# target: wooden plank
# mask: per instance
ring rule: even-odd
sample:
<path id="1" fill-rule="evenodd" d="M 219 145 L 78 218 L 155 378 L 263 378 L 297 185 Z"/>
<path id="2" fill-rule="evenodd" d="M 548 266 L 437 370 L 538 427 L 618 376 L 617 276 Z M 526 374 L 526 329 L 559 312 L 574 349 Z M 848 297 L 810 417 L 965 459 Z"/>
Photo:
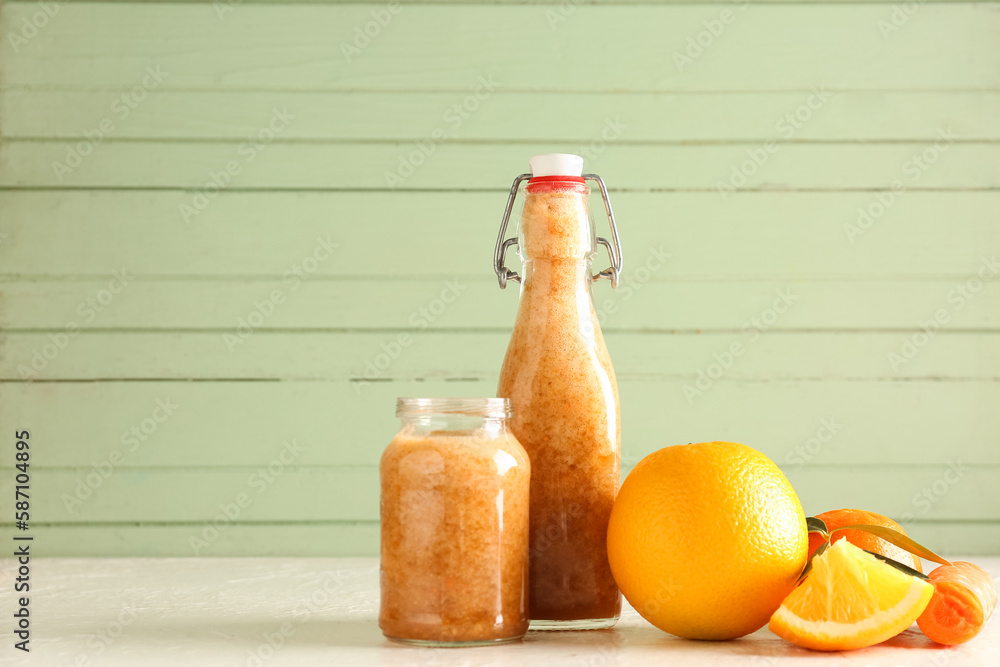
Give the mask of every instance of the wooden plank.
<path id="1" fill-rule="evenodd" d="M 374 466 L 398 428 L 393 409 L 397 396 L 491 396 L 496 392 L 494 378 L 475 381 L 378 382 L 360 387 L 348 382 L 200 382 L 0 383 L 0 426 L 6 433 L 28 428 L 37 444 L 32 453 L 32 467 L 45 468 L 73 467 L 87 470 L 120 457 L 115 469 L 189 468 L 239 466 L 255 468 L 270 462 L 283 439 L 294 438 L 308 446 L 296 461 L 301 466 Z M 792 470 L 805 466 L 879 465 L 939 465 L 957 457 L 969 465 L 1000 465 L 1000 415 L 994 408 L 1000 401 L 1000 382 L 856 382 L 831 379 L 820 382 L 719 382 L 701 398 L 689 403 L 674 383 L 625 379 L 620 384 L 623 409 L 623 461 L 628 467 L 658 448 L 679 443 L 718 440 L 746 442 Z M 14 461 L 13 439 L 0 439 L 2 462 Z M 176 406 L 167 416 L 159 405 Z"/>
<path id="2" fill-rule="evenodd" d="M 611 120 L 623 127 L 621 142 L 762 142 L 773 137 L 784 142 L 819 141 L 918 141 L 937 138 L 937 129 L 951 127 L 962 141 L 1000 140 L 1000 92 L 909 93 L 905 92 L 830 92 L 828 100 L 806 121 L 793 123 L 785 117 L 800 111 L 812 93 L 780 93 L 710 92 L 690 94 L 660 93 L 559 93 L 498 91 L 457 129 L 443 117 L 459 98 L 453 93 L 251 91 L 237 90 L 154 90 L 126 116 L 117 101 L 129 90 L 40 89 L 30 86 L 0 89 L 0 117 L 4 118 L 4 138 L 82 139 L 108 117 L 114 125 L 108 136 L 115 139 L 242 140 L 259 130 L 274 108 L 286 107 L 296 120 L 280 135 L 284 141 L 409 141 L 426 139 L 435 126 L 448 130 L 446 141 L 536 141 L 587 144 L 597 139 Z M 524 115 L 523 109 L 532 107 L 534 114 Z"/>
<path id="3" fill-rule="evenodd" d="M 961 553 L 967 552 L 971 555 L 984 555 L 1000 553 L 1000 524 L 964 522 L 914 522 L 907 525 L 907 532 L 923 544 L 934 545 L 934 550 L 948 559 L 961 560 Z"/>
<path id="4" fill-rule="evenodd" d="M 10 140 L 0 156 L 0 186 L 10 188 L 181 188 L 201 191 L 206 199 L 200 207 L 193 193 L 187 194 L 190 209 L 207 207 L 219 189 L 340 190 L 508 189 L 514 175 L 526 170 L 527 156 L 547 152 L 586 152 L 579 144 L 547 143 L 507 143 L 488 147 L 489 160 L 483 160 L 484 147 L 476 144 L 448 144 L 387 143 L 187 142 L 127 141 L 81 142 Z M 613 187 L 640 190 L 703 190 L 731 197 L 736 190 L 829 190 L 888 189 L 895 180 L 908 189 L 996 190 L 1000 187 L 1000 143 L 950 144 L 944 138 L 939 149 L 932 140 L 918 143 L 799 144 L 773 145 L 770 154 L 763 144 L 740 145 L 608 144 L 604 152 L 590 160 L 587 167 L 603 174 Z M 197 217 L 197 209 L 187 213 L 188 220 Z"/>
<path id="5" fill-rule="evenodd" d="M 36 470 L 32 476 L 32 519 L 37 522 L 83 523 L 126 522 L 162 523 L 212 521 L 218 515 L 227 523 L 290 521 L 296 522 L 378 520 L 378 468 L 302 468 L 282 464 L 278 457 L 307 444 L 290 442 L 288 450 L 280 443 L 275 443 L 271 463 L 256 470 L 226 470 L 195 468 L 183 470 L 114 470 L 107 479 L 101 479 L 96 472 L 84 470 Z M 5 479 L 0 484 L 0 489 L 14 496 L 13 481 Z"/>
<path id="6" fill-rule="evenodd" d="M 59 524 L 32 528 L 36 538 L 32 552 L 45 557 L 73 556 L 96 557 L 136 556 L 140 557 L 193 556 L 219 557 L 224 556 L 317 556 L 328 557 L 351 556 L 377 556 L 379 548 L 379 524 L 374 522 L 330 522 L 301 524 L 287 523 L 253 524 L 235 524 L 218 533 L 218 537 L 204 546 L 199 543 L 197 552 L 189 540 L 205 529 L 202 524 L 179 525 L 161 525 L 116 523 L 110 524 Z M 0 536 L 8 542 L 14 530 L 8 525 L 1 525 Z"/>
<path id="7" fill-rule="evenodd" d="M 0 271 L 19 277 L 87 275 L 104 280 L 123 267 L 136 276 L 268 276 L 280 278 L 317 250 L 317 238 L 329 238 L 340 246 L 330 260 L 316 263 L 312 276 L 433 276 L 440 279 L 490 277 L 498 220 L 505 199 L 503 193 L 223 193 L 187 225 L 177 209 L 192 201 L 192 193 L 182 192 L 7 192 L 0 196 L 0 214 L 7 237 L 0 245 Z M 743 193 L 724 200 L 715 193 L 625 193 L 613 194 L 625 255 L 625 276 L 630 276 L 660 249 L 672 255 L 654 280 L 750 279 L 783 281 L 789 279 L 957 279 L 970 276 L 981 264 L 983 256 L 1000 248 L 1000 230 L 993 212 L 1000 209 L 1000 192 L 904 193 L 878 218 L 860 218 L 859 209 L 879 210 L 878 193 Z M 861 231 L 849 239 L 845 227 Z M 606 285 L 598 285 L 597 294 L 607 294 Z"/>
<path id="8" fill-rule="evenodd" d="M 321 279 L 303 281 L 298 288 L 282 279 L 198 280 L 164 280 L 136 278 L 121 295 L 91 318 L 87 300 L 100 297 L 109 280 L 32 280 L 21 282 L 0 282 L 0 330 L 21 331 L 28 329 L 63 330 L 71 320 L 84 329 L 173 330 L 232 329 L 276 289 L 286 297 L 265 325 L 267 330 L 433 330 L 508 329 L 516 317 L 517 295 L 512 293 L 495 299 L 490 290 L 499 289 L 491 276 L 457 280 L 458 300 L 431 321 L 420 314 L 421 307 L 428 312 L 448 288 L 437 278 Z M 606 282 L 597 284 L 594 293 L 605 331 L 654 330 L 735 330 L 745 324 L 745 308 L 763 307 L 782 292 L 797 298 L 796 307 L 774 323 L 770 330 L 883 330 L 920 331 L 919 323 L 947 301 L 948 294 L 956 289 L 956 281 L 880 281 L 866 280 L 825 282 L 801 281 L 708 281 L 663 282 L 647 265 L 655 258 L 636 257 L 631 271 L 626 271 L 618 290 L 612 290 Z M 953 331 L 1000 330 L 1000 280 L 986 283 L 967 307 L 952 313 L 942 329 Z M 478 297 L 465 299 L 470 290 Z"/>
<path id="9" fill-rule="evenodd" d="M 889 469 L 859 468 L 816 469 L 808 468 L 786 472 L 809 516 L 829 509 L 850 508 L 867 508 L 891 516 L 907 527 L 915 520 L 993 520 L 1000 503 L 987 510 L 1000 475 L 1000 468 L 973 468 L 957 460 L 935 467 L 912 469 L 901 466 Z"/>
<path id="10" fill-rule="evenodd" d="M 223 523 L 366 521 L 379 520 L 379 473 L 377 467 L 313 469 L 278 465 L 266 470 L 119 470 L 88 488 L 87 470 L 36 470 L 32 477 L 32 520 L 42 523 L 218 522 Z M 816 508 L 861 507 L 910 521 L 917 516 L 924 520 L 993 521 L 1000 519 L 1000 485 L 996 484 L 1000 468 L 974 467 L 957 461 L 937 467 L 911 468 L 900 466 L 877 468 L 871 466 L 828 469 L 807 467 L 788 475 L 810 515 Z M 0 493 L 13 498 L 13 482 L 8 474 L 0 483 Z M 97 481 L 97 473 L 89 473 Z"/>
<path id="11" fill-rule="evenodd" d="M 386 5 L 388 0 L 242 0 L 234 1 L 230 4 L 234 7 L 245 4 L 285 5 L 289 4 L 360 5 Z M 573 4 L 582 5 L 649 5 L 692 4 L 692 0 L 578 0 Z M 834 4 L 840 2 L 855 4 L 888 4 L 890 0 L 763 0 L 758 4 Z M 561 5 L 564 0 L 490 0 L 481 4 L 504 5 L 527 5 L 542 6 Z M 470 0 L 405 0 L 405 4 L 412 5 L 470 4 Z M 138 4 L 162 2 L 162 0 L 72 0 L 76 2 L 89 2 Z M 169 0 L 174 4 L 215 4 L 220 0 Z M 945 4 L 969 2 L 967 0 L 923 0 L 927 4 Z M 701 4 L 734 5 L 734 0 L 702 0 Z M 7 4 L 34 3 L 38 0 L 7 0 Z"/>
<path id="12" fill-rule="evenodd" d="M 376 522 L 360 523 L 272 524 L 237 524 L 220 533 L 218 538 L 199 551 L 201 556 L 291 556 L 314 557 L 349 556 L 377 556 L 379 549 L 379 526 Z M 144 525 L 117 523 L 93 525 L 60 524 L 36 529 L 37 539 L 35 549 L 43 556 L 86 556 L 119 557 L 124 556 L 187 557 L 195 554 L 189 541 L 192 531 L 203 529 L 202 525 Z M 965 557 L 1000 553 L 1000 522 L 949 522 L 914 522 L 908 526 L 908 532 L 922 543 L 930 546 L 946 557 Z M 13 531 L 9 526 L 0 526 L 0 539 L 8 540 Z"/>
<path id="13" fill-rule="evenodd" d="M 695 62 L 679 71 L 673 60 L 723 9 L 717 6 L 675 5 L 669 6 L 581 7 L 555 31 L 547 20 L 544 6 L 407 6 L 355 57 L 347 58 L 341 49 L 371 18 L 369 5 L 244 5 L 221 21 L 211 4 L 71 4 L 65 5 L 47 27 L 1 64 L 0 80 L 17 85 L 131 86 L 140 83 L 146 66 L 159 65 L 168 75 L 163 86 L 281 87 L 295 89 L 427 89 L 473 90 L 479 76 L 493 76 L 500 84 L 523 90 L 805 90 L 822 82 L 832 88 L 876 90 L 996 89 L 1000 81 L 1000 51 L 990 47 L 1000 39 L 1000 14 L 994 4 L 926 5 L 887 40 L 877 24 L 891 18 L 891 8 L 884 5 L 747 5 L 745 10 L 731 9 L 734 19 Z M 5 35 L 38 8 L 24 4 L 5 5 L 0 30 Z M 442 25 L 456 26 L 444 47 L 440 40 Z M 926 48 L 947 38 L 949 49 Z M 823 31 L 803 30 L 802 25 L 822 25 Z M 634 67 L 635 63 L 660 63 L 656 68 Z"/>
<path id="14" fill-rule="evenodd" d="M 419 331 L 381 334 L 242 331 L 235 328 L 228 332 L 112 332 L 8 333 L 0 338 L 0 379 L 33 380 L 128 378 L 133 379 L 226 379 L 337 380 L 374 378 L 395 380 L 495 378 L 509 340 L 509 333 Z M 883 332 L 833 333 L 763 332 L 751 328 L 738 332 L 692 334 L 609 332 L 606 336 L 619 378 L 656 379 L 680 392 L 704 373 L 727 379 L 763 381 L 807 379 L 894 380 L 899 379 L 1000 380 L 1000 348 L 997 333 L 939 332 L 932 336 Z M 748 310 L 748 320 L 758 314 Z"/>

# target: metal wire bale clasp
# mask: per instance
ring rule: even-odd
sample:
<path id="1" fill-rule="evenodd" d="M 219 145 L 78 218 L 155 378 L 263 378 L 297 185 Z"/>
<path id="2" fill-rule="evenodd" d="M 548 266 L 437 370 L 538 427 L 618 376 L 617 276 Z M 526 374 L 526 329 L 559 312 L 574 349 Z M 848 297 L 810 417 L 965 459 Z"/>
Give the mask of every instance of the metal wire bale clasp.
<path id="1" fill-rule="evenodd" d="M 505 289 L 508 279 L 521 283 L 521 277 L 515 272 L 505 266 L 506 251 L 509 247 L 518 243 L 518 237 L 504 238 L 515 200 L 521 183 L 533 176 L 529 173 L 517 175 L 513 182 L 503 216 L 494 252 L 494 268 L 501 289 Z M 596 174 L 583 174 L 583 179 L 594 181 L 598 184 L 608 217 L 612 234 L 612 242 L 603 237 L 596 237 L 596 243 L 605 247 L 611 260 L 612 266 L 592 276 L 593 281 L 603 278 L 611 280 L 612 288 L 617 288 L 623 261 L 623 256 L 616 224 L 607 189 L 602 178 Z"/>

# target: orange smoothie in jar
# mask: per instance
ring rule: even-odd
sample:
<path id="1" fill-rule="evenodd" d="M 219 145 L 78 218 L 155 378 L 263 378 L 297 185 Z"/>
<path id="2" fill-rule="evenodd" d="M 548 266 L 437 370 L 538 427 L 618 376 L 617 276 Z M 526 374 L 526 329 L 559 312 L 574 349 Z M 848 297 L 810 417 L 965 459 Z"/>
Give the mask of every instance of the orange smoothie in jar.
<path id="1" fill-rule="evenodd" d="M 500 643 L 521 638 L 527 629 L 529 458 L 505 424 L 510 404 L 500 399 L 400 399 L 397 413 L 403 420 L 403 427 L 384 452 L 380 465 L 381 491 L 381 602 L 379 624 L 387 638 L 418 645 L 471 645 Z"/>
<path id="2" fill-rule="evenodd" d="M 588 188 L 581 178 L 550 179 L 529 181 L 519 229 L 519 246 L 524 265 L 518 314 L 499 378 L 498 396 L 510 398 L 515 412 L 510 425 L 531 460 L 530 551 L 530 627 L 542 629 L 579 629 L 609 627 L 617 621 L 622 601 L 607 560 L 606 535 L 611 510 L 620 482 L 620 412 L 616 378 L 595 311 L 591 291 L 595 235 L 587 207 Z"/>

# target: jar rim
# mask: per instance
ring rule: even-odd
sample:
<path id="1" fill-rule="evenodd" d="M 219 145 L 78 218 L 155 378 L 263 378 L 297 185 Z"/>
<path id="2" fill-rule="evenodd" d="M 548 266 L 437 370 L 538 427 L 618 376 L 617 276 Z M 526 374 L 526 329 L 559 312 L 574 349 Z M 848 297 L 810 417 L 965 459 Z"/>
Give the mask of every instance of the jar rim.
<path id="1" fill-rule="evenodd" d="M 396 417 L 436 414 L 454 414 L 492 418 L 509 418 L 513 412 L 511 403 L 509 398 L 483 397 L 401 397 L 397 398 Z"/>

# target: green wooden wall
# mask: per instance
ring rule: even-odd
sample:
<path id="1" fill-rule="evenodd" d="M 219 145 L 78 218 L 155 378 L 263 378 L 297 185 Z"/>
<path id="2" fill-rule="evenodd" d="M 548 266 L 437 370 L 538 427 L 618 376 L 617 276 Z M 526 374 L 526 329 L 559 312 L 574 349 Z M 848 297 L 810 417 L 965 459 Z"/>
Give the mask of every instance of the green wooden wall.
<path id="1" fill-rule="evenodd" d="M 663 445 L 715 439 L 742 440 L 781 463 L 810 513 L 847 506 L 876 510 L 903 520 L 912 534 L 947 554 L 1000 552 L 1000 4 L 943 2 L 418 2 L 8 2 L 0 8 L 0 503 L 4 536 L 12 530 L 15 430 L 31 429 L 32 523 L 38 553 L 57 555 L 377 554 L 377 459 L 395 431 L 394 400 L 399 395 L 492 395 L 515 309 L 517 291 L 497 289 L 490 258 L 506 189 L 534 152 L 580 152 L 611 186 L 627 260 L 620 290 L 598 282 L 595 292 L 621 385 L 625 469 Z"/>

